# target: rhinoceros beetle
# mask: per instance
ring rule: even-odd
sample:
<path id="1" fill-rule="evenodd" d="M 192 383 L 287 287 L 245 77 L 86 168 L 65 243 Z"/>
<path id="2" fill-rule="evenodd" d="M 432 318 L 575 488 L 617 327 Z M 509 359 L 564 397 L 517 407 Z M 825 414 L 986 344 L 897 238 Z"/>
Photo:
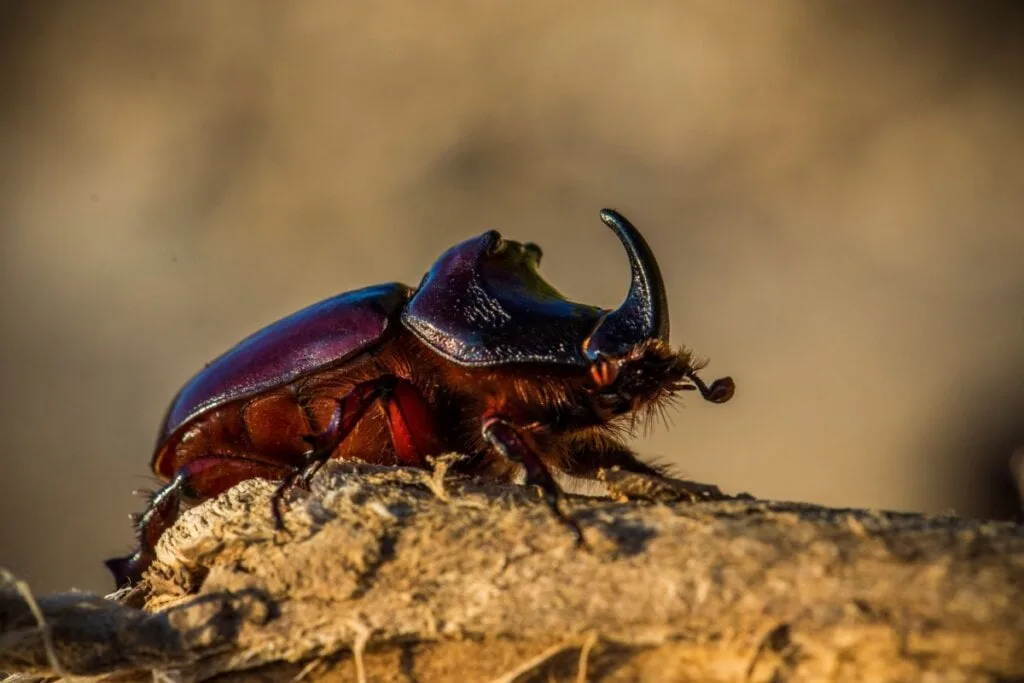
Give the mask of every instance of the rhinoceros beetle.
<path id="1" fill-rule="evenodd" d="M 120 586 L 137 581 L 152 561 L 157 540 L 178 516 L 182 505 L 215 497 L 245 479 L 260 478 L 281 482 L 274 499 L 274 516 L 280 526 L 278 500 L 290 485 L 307 485 L 319 466 L 331 458 L 414 467 L 429 467 L 427 457 L 449 452 L 466 454 L 456 469 L 500 481 L 538 486 L 552 502 L 561 493 L 552 473 L 594 479 L 599 469 L 612 467 L 655 476 L 664 475 L 664 468 L 644 463 L 618 438 L 638 418 L 658 410 L 684 390 L 698 390 L 705 400 L 721 404 L 732 397 L 735 383 L 728 376 L 705 385 L 690 351 L 669 346 L 669 312 L 663 280 L 654 254 L 638 230 L 617 211 L 606 209 L 599 215 L 624 244 L 631 266 L 631 285 L 625 301 L 615 311 L 571 302 L 539 276 L 540 247 L 508 240 L 492 230 L 453 246 L 440 257 L 415 289 L 400 283 L 381 284 L 334 296 L 283 318 L 241 341 L 190 379 L 173 399 L 160 429 L 151 468 L 165 484 L 136 519 L 139 546 L 133 555 L 106 561 Z"/>

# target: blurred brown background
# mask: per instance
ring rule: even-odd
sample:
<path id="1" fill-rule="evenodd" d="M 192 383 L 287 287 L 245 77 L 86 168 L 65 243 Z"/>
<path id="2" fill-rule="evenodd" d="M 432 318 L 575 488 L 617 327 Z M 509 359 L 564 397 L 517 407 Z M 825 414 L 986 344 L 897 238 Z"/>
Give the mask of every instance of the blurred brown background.
<path id="1" fill-rule="evenodd" d="M 616 206 L 640 226 L 659 255 L 670 290 L 674 338 L 712 357 L 707 375 L 732 374 L 739 384 L 736 401 L 720 408 L 694 401 L 636 446 L 728 491 L 823 503 L 1007 517 L 1017 510 L 1006 463 L 1024 436 L 1024 94 L 1020 4 L 943 4 L 650 2 L 249 2 L 5 2 L 0 5 L 0 215 L 3 280 L 0 561 L 41 590 L 112 587 L 101 560 L 132 548 L 128 513 L 142 508 L 131 489 L 153 485 L 146 468 L 159 420 L 172 394 L 202 364 L 260 326 L 332 293 L 395 278 L 414 285 L 444 247 L 489 228 L 543 245 L 545 275 L 573 298 L 610 307 L 627 291 L 628 267 L 619 243 L 597 220 L 600 207 Z"/>

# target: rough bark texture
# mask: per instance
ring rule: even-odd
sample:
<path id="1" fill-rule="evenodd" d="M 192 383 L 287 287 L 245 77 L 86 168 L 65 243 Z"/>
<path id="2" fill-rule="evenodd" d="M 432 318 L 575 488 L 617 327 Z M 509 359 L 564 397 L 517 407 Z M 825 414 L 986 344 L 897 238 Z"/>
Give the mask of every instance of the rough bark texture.
<path id="1" fill-rule="evenodd" d="M 564 505 L 586 531 L 582 548 L 531 489 L 402 470 L 331 463 L 317 478 L 312 491 L 290 494 L 286 531 L 274 532 L 268 503 L 274 485 L 254 480 L 188 512 L 158 546 L 159 558 L 142 586 L 106 599 L 77 593 L 36 598 L 45 628 L 40 628 L 29 594 L 11 582 L 0 595 L 0 671 L 26 672 L 20 680 L 61 673 L 114 680 L 194 680 L 417 681 L 911 681 L 1024 681 L 1024 526 L 950 517 L 832 509 L 719 495 L 714 488 L 662 483 L 617 472 L 606 473 L 612 498 L 573 496 Z"/>

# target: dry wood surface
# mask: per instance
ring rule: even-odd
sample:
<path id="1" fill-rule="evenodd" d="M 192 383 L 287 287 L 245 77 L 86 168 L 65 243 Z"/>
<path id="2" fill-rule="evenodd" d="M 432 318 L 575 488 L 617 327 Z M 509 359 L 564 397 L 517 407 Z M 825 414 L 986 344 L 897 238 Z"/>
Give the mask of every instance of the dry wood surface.
<path id="1" fill-rule="evenodd" d="M 562 506 L 585 531 L 582 547 L 532 489 L 446 475 L 444 460 L 434 473 L 331 462 L 316 478 L 311 490 L 288 495 L 285 531 L 274 530 L 270 509 L 271 483 L 253 480 L 187 512 L 158 545 L 158 560 L 140 586 L 105 597 L 81 593 L 35 596 L 10 576 L 0 592 L 0 671 L 13 672 L 11 682 L 61 676 L 108 681 L 482 681 L 999 681 L 1024 680 L 1024 526 L 960 518 L 823 507 L 720 494 L 714 487 L 606 471 L 607 496 L 569 496 Z"/>

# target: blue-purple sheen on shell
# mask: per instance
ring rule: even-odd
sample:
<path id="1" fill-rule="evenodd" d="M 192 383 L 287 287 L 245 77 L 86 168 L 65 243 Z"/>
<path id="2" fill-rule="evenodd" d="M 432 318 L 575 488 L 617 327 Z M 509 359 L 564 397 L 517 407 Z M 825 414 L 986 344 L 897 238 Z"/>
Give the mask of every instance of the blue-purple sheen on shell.
<path id="1" fill-rule="evenodd" d="M 161 443 L 183 425 L 210 409 L 278 387 L 347 359 L 378 341 L 395 313 L 407 300 L 412 290 L 402 283 L 387 283 L 340 294 L 316 303 L 275 322 L 248 337 L 210 363 L 183 386 L 169 408 L 159 439 Z"/>
<path id="2" fill-rule="evenodd" d="M 590 362 L 582 352 L 582 345 L 606 310 L 569 301 L 542 278 L 520 243 L 508 240 L 508 248 L 496 255 L 488 251 L 502 239 L 498 231 L 489 231 L 452 247 L 436 261 L 402 313 L 402 323 L 439 354 L 459 364 L 471 366 L 492 366 L 515 363 L 548 363 L 563 366 L 587 367 Z"/>

